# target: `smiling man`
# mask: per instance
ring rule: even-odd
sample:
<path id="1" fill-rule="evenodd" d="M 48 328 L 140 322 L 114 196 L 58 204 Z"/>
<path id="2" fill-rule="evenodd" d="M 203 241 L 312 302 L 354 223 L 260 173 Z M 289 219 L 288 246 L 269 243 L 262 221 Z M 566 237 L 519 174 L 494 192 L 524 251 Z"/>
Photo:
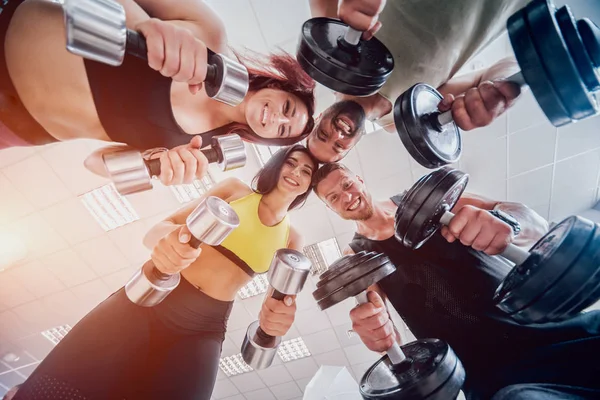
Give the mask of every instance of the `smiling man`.
<path id="1" fill-rule="evenodd" d="M 565 322 L 528 326 L 520 325 L 503 314 L 492 302 L 494 291 L 511 266 L 500 257 L 490 257 L 505 249 L 509 242 L 527 248 L 548 231 L 548 222 L 523 204 L 493 201 L 479 196 L 464 194 L 454 208 L 455 218 L 417 250 L 407 249 L 395 239 L 395 213 L 401 200 L 401 195 L 375 202 L 361 178 L 338 162 L 321 166 L 313 180 L 313 189 L 320 199 L 343 219 L 356 221 L 357 231 L 344 254 L 372 251 L 386 254 L 396 267 L 396 271 L 369 289 L 368 303 L 355 307 L 350 314 L 354 330 L 369 349 L 379 352 L 387 350 L 398 338 L 383 300 L 388 299 L 417 338 L 439 338 L 449 343 L 463 363 L 467 378 L 464 390 L 469 399 L 518 400 L 527 399 L 600 399 L 600 364 L 586 362 L 589 355 L 600 352 L 600 312 L 588 312 Z"/>

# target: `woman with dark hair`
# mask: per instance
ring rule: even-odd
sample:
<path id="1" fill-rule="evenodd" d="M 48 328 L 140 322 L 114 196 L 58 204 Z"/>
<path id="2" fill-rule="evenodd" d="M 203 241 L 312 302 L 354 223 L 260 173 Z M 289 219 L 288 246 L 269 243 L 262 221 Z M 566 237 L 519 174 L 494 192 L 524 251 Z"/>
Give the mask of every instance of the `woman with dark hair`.
<path id="1" fill-rule="evenodd" d="M 200 200 L 190 204 L 151 229 L 144 240 L 146 246 L 153 249 L 151 258 L 157 269 L 168 274 L 181 272 L 181 283 L 161 303 L 151 308 L 140 307 L 130 302 L 122 288 L 113 294 L 79 322 L 40 364 L 24 384 L 15 398 L 32 400 L 71 393 L 64 399 L 210 399 L 215 379 L 228 318 L 236 293 L 258 273 L 266 273 L 275 252 L 281 248 L 303 249 L 301 237 L 290 225 L 288 211 L 301 206 L 308 196 L 312 177 L 318 165 L 304 146 L 296 145 L 278 151 L 255 177 L 253 189 L 238 180 L 231 178 L 219 183 L 206 194 L 226 200 L 239 216 L 240 224 L 218 247 L 202 246 L 197 250 L 189 245 L 190 234 L 185 225 L 186 219 Z M 287 296 L 282 301 L 269 298 L 263 303 L 259 318 L 262 329 L 272 336 L 284 336 L 293 323 L 295 311 L 294 296 Z"/>
<path id="2" fill-rule="evenodd" d="M 155 0 L 119 0 L 126 12 L 128 28 L 139 31 L 147 40 L 148 62 L 127 54 L 122 65 L 114 67 L 73 55 L 66 50 L 64 18 L 60 4 L 42 0 L 7 0 L 0 4 L 0 147 L 32 146 L 79 138 L 87 138 L 120 143 L 142 150 L 157 148 L 172 149 L 161 156 L 161 181 L 166 184 L 182 183 L 183 177 L 202 176 L 206 166 L 206 159 L 198 149 L 209 144 L 213 136 L 235 132 L 248 142 L 280 146 L 296 143 L 306 137 L 314 127 L 314 81 L 304 73 L 294 58 L 285 53 L 262 56 L 239 57 L 228 47 L 226 32 L 220 19 L 207 5 L 198 0 L 186 0 L 173 3 Z M 247 67 L 250 79 L 248 94 L 242 103 L 234 107 L 212 100 L 202 88 L 207 66 L 207 48 L 241 62 Z M 91 171 L 103 174 L 100 154 L 115 149 L 107 148 L 97 152 L 85 163 Z"/>

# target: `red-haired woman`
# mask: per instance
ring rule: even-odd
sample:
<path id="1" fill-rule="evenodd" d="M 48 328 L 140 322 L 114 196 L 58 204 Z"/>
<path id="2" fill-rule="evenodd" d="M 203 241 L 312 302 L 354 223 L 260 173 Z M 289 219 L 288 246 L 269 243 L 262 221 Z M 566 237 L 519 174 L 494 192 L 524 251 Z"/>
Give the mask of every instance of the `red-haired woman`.
<path id="1" fill-rule="evenodd" d="M 118 0 L 125 8 L 128 28 L 139 31 L 146 38 L 148 49 L 148 62 L 128 55 L 123 64 L 116 68 L 73 55 L 66 50 L 63 10 L 59 4 L 42 0 L 9 0 L 0 5 L 0 52 L 4 60 L 0 64 L 0 148 L 38 145 L 78 138 L 88 138 L 121 143 L 143 150 L 159 147 L 173 149 L 161 156 L 161 180 L 166 184 L 180 183 L 203 173 L 206 167 L 206 159 L 198 149 L 211 137 L 235 131 L 247 141 L 271 145 L 290 145 L 306 137 L 313 127 L 314 83 L 291 56 L 283 54 L 249 60 L 239 57 L 239 61 L 247 65 L 250 75 L 249 93 L 240 105 L 232 107 L 210 99 L 201 87 L 206 74 L 207 48 L 233 58 L 237 56 L 228 48 L 226 33 L 222 22 L 210 7 L 198 0 L 184 0 L 173 3 L 157 0 Z M 106 148 L 89 158 L 86 166 L 97 173 L 99 156 Z"/>

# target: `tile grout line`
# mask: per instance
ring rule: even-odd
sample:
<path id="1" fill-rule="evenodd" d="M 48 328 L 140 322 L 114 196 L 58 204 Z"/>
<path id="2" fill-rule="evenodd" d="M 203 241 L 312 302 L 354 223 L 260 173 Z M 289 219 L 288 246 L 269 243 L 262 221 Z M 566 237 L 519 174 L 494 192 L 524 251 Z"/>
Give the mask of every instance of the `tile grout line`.
<path id="1" fill-rule="evenodd" d="M 550 221 L 552 213 L 552 204 L 554 187 L 555 181 L 556 167 L 558 162 L 557 157 L 558 159 L 558 139 L 559 135 L 558 128 L 555 128 L 555 140 L 554 157 L 554 161 L 552 165 L 552 172 L 550 190 L 549 200 L 548 207 L 548 216 L 547 220 Z"/>

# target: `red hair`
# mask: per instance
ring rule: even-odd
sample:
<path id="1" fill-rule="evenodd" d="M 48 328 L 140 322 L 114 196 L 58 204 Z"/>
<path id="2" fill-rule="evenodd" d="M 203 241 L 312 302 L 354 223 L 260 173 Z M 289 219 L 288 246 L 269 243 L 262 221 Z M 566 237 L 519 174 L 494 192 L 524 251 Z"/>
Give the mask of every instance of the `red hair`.
<path id="1" fill-rule="evenodd" d="M 313 115 L 315 108 L 314 91 L 316 84 L 302 69 L 296 59 L 286 52 L 281 51 L 277 53 L 266 56 L 253 52 L 242 55 L 235 53 L 239 61 L 249 70 L 249 92 L 256 91 L 266 88 L 280 90 L 296 95 L 306 106 L 308 111 L 308 120 L 306 126 L 299 136 L 287 138 L 263 138 L 252 131 L 248 125 L 234 122 L 213 130 L 213 136 L 236 132 L 247 142 L 273 146 L 286 146 L 294 144 L 306 138 L 314 128 L 315 123 Z"/>

